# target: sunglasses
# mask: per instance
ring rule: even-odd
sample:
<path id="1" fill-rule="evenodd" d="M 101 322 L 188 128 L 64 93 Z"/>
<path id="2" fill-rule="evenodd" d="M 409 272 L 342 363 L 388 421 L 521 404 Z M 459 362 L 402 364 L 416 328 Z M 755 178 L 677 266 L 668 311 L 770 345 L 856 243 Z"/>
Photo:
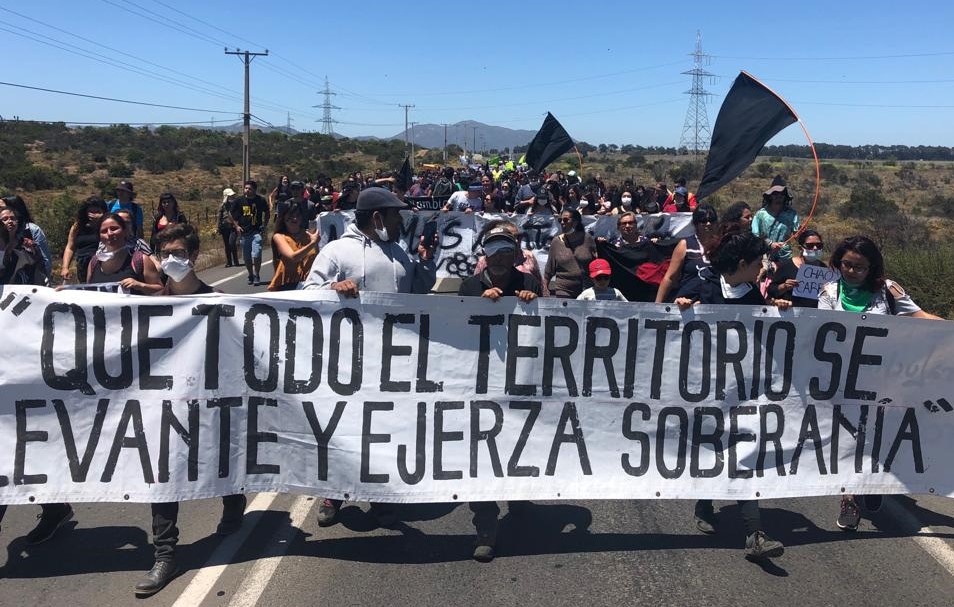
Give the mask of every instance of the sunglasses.
<path id="1" fill-rule="evenodd" d="M 802 247 L 803 249 L 812 250 L 818 250 L 822 249 L 824 245 L 823 244 L 823 243 L 818 242 L 820 243 L 805 243 Z"/>
<path id="2" fill-rule="evenodd" d="M 165 249 L 158 252 L 159 259 L 166 259 L 171 256 L 181 259 L 187 260 L 189 257 L 188 251 L 184 249 Z"/>

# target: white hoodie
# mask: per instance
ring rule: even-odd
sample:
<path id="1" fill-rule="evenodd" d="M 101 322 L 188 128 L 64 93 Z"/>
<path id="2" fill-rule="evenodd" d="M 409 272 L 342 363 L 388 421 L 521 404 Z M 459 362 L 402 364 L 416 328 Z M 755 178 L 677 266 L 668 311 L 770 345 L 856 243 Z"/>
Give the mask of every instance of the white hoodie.
<path id="1" fill-rule="evenodd" d="M 396 242 L 376 242 L 351 224 L 342 236 L 321 248 L 303 285 L 303 289 L 330 289 L 332 283 L 350 279 L 357 284 L 359 291 L 394 293 L 429 293 L 436 280 L 436 265 L 434 261 L 412 261 L 406 252 Z"/>

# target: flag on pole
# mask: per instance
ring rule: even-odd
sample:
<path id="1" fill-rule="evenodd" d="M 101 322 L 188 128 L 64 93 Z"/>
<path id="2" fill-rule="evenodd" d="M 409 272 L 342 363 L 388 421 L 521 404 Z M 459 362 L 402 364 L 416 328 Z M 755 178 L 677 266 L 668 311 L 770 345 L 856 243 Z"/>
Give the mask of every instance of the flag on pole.
<path id="1" fill-rule="evenodd" d="M 743 71 L 738 76 L 723 102 L 714 127 L 704 174 L 696 193 L 696 199 L 703 199 L 736 177 L 751 164 L 766 142 L 783 129 L 797 121 L 798 117 L 784 100 L 752 76 Z"/>
<path id="2" fill-rule="evenodd" d="M 400 189 L 405 190 L 409 189 L 412 184 L 413 176 L 409 161 L 409 157 L 406 156 L 396 178 L 396 184 Z"/>
<path id="3" fill-rule="evenodd" d="M 565 129 L 549 111 L 542 126 L 531 142 L 525 155 L 526 163 L 535 170 L 540 171 L 560 156 L 575 147 L 574 142 Z"/>

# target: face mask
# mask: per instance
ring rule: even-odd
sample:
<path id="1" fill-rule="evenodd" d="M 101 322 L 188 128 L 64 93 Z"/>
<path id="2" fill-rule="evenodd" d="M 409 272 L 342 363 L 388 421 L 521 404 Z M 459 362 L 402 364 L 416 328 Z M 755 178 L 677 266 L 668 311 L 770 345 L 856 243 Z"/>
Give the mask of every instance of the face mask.
<path id="1" fill-rule="evenodd" d="M 375 226 L 374 228 L 373 228 L 377 236 L 381 241 L 386 242 L 390 241 L 390 236 L 388 233 L 387 229 L 383 227 L 379 228 Z"/>
<path id="2" fill-rule="evenodd" d="M 629 206 L 632 202 L 632 198 L 630 197 L 622 197 L 621 201 L 623 205 Z"/>
<path id="3" fill-rule="evenodd" d="M 818 249 L 812 250 L 807 249 L 803 251 L 803 255 L 802 253 L 803 258 L 810 260 L 817 260 L 821 258 L 822 254 L 822 250 Z"/>
<path id="4" fill-rule="evenodd" d="M 185 260 L 171 255 L 161 261 L 160 265 L 161 271 L 174 281 L 179 282 L 183 280 L 192 270 L 192 262 L 189 260 Z"/>
<path id="5" fill-rule="evenodd" d="M 98 261 L 103 262 L 107 262 L 114 258 L 121 248 L 114 251 L 107 251 L 104 245 L 100 245 L 95 255 Z"/>

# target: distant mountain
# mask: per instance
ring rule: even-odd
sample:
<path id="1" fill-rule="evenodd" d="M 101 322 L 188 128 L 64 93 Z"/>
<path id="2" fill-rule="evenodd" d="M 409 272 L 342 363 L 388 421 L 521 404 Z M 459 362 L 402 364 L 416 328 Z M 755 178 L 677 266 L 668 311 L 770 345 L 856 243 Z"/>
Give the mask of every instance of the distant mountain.
<path id="1" fill-rule="evenodd" d="M 476 144 L 477 151 L 482 151 L 494 149 L 500 150 L 526 145 L 535 137 L 536 131 L 524 130 L 518 130 L 489 125 L 475 121 L 469 120 L 447 125 L 447 145 L 456 144 L 471 152 Z M 408 131 L 408 141 L 412 140 L 416 146 L 427 148 L 442 148 L 444 144 L 445 128 L 440 124 L 418 124 Z M 404 130 L 388 139 L 405 140 Z"/>
<path id="2" fill-rule="evenodd" d="M 447 125 L 447 145 L 455 144 L 469 151 L 473 151 L 475 143 L 478 151 L 494 149 L 500 150 L 527 145 L 535 135 L 536 131 L 511 129 L 469 120 Z M 418 124 L 408 131 L 408 141 L 413 140 L 415 146 L 425 148 L 442 148 L 444 144 L 445 127 L 440 124 Z M 253 124 L 251 129 L 263 132 L 281 132 L 295 136 L 299 131 L 282 126 L 270 127 Z M 234 133 L 242 133 L 243 126 L 241 122 L 212 127 L 212 130 Z M 382 139 L 374 136 L 356 136 L 350 138 L 360 141 L 366 141 Z M 383 140 L 405 140 L 405 130 Z M 334 138 L 343 138 L 341 134 L 333 133 Z"/>
<path id="3" fill-rule="evenodd" d="M 263 133 L 280 132 L 290 135 L 295 135 L 299 133 L 296 129 L 283 126 L 271 127 L 253 123 L 251 126 L 251 130 L 263 132 Z M 237 122 L 232 124 L 211 127 L 210 130 L 223 131 L 229 133 L 243 133 L 243 122 Z"/>

